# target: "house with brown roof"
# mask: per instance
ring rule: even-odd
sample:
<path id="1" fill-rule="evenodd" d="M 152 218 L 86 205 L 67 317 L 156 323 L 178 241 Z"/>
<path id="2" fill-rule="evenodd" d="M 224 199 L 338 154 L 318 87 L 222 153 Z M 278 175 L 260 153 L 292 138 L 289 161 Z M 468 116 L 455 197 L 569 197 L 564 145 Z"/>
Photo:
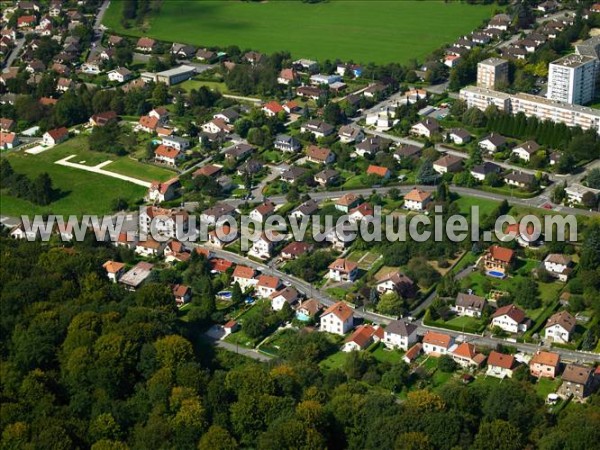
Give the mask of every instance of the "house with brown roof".
<path id="1" fill-rule="evenodd" d="M 506 272 L 511 268 L 515 260 L 515 253 L 513 250 L 495 245 L 491 245 L 484 255 L 483 260 L 484 267 L 487 272 L 493 276 L 498 277 L 502 277 L 506 276 Z"/>
<path id="2" fill-rule="evenodd" d="M 561 281 L 566 282 L 568 278 L 572 271 L 571 267 L 572 265 L 572 260 L 570 256 L 564 254 L 550 253 L 544 260 L 544 267 L 549 274 Z"/>
<path id="3" fill-rule="evenodd" d="M 335 154 L 330 149 L 326 148 L 322 148 L 314 145 L 311 145 L 306 149 L 307 161 L 317 164 L 332 164 L 335 160 Z"/>
<path id="4" fill-rule="evenodd" d="M 11 132 L 15 125 L 15 121 L 13 119 L 7 118 L 0 118 L 0 131 L 1 131 L 5 133 Z"/>
<path id="5" fill-rule="evenodd" d="M 174 199 L 177 195 L 178 189 L 181 188 L 181 184 L 178 178 L 176 177 L 164 182 L 153 181 L 150 186 L 146 195 L 146 201 L 160 203 Z"/>
<path id="6" fill-rule="evenodd" d="M 251 219 L 261 223 L 265 221 L 269 216 L 273 215 L 276 209 L 276 205 L 272 202 L 267 200 L 263 203 L 252 210 L 249 215 Z"/>
<path id="7" fill-rule="evenodd" d="M 365 349 L 374 342 L 380 341 L 383 337 L 383 328 L 366 324 L 358 327 L 356 329 L 346 340 L 341 350 L 345 352 L 357 351 Z"/>
<path id="8" fill-rule="evenodd" d="M 349 221 L 353 223 L 357 223 L 364 219 L 368 218 L 372 218 L 374 215 L 374 209 L 368 202 L 364 202 L 349 211 Z"/>
<path id="9" fill-rule="evenodd" d="M 389 139 L 382 138 L 378 136 L 370 136 L 365 139 L 355 146 L 355 153 L 362 157 L 369 156 L 373 156 L 379 152 L 384 151 L 388 149 L 391 143 Z"/>
<path id="10" fill-rule="evenodd" d="M 454 339 L 452 336 L 442 333 L 431 331 L 427 331 L 424 336 L 422 341 L 423 345 L 423 353 L 436 357 L 447 354 L 454 343 Z"/>
<path id="11" fill-rule="evenodd" d="M 398 270 L 395 270 L 386 272 L 383 276 L 377 277 L 376 284 L 377 292 L 382 295 L 389 292 L 394 292 L 405 298 L 412 298 L 416 295 L 417 287 L 411 278 Z"/>
<path id="12" fill-rule="evenodd" d="M 562 310 L 549 317 L 544 328 L 544 335 L 545 339 L 552 340 L 553 342 L 564 343 L 569 343 L 571 335 L 574 331 L 577 325 L 576 319 L 567 310 Z"/>
<path id="13" fill-rule="evenodd" d="M 245 158 L 255 151 L 256 147 L 245 143 L 241 143 L 227 149 L 224 153 L 226 159 L 230 161 L 239 161 Z"/>
<path id="14" fill-rule="evenodd" d="M 300 256 L 312 251 L 314 247 L 313 245 L 305 242 L 299 241 L 294 241 L 284 247 L 281 252 L 281 257 L 285 260 L 294 260 Z"/>
<path id="15" fill-rule="evenodd" d="M 116 121 L 118 117 L 116 111 L 106 111 L 104 112 L 98 113 L 91 116 L 89 120 L 89 125 L 94 126 L 103 127 L 112 121 Z"/>
<path id="16" fill-rule="evenodd" d="M 403 361 L 408 364 L 410 364 L 415 361 L 420 354 L 421 354 L 423 347 L 423 345 L 419 342 L 418 342 L 410 348 L 404 355 L 403 357 Z"/>
<path id="17" fill-rule="evenodd" d="M 491 133 L 491 134 L 483 138 L 478 142 L 478 146 L 482 149 L 490 153 L 494 153 L 501 150 L 506 146 L 508 142 L 505 137 L 499 134 L 495 133 Z"/>
<path id="18" fill-rule="evenodd" d="M 520 171 L 518 172 L 514 171 L 504 176 L 504 182 L 509 185 L 514 186 L 525 189 L 528 189 L 535 185 L 536 178 L 532 174 Z"/>
<path id="19" fill-rule="evenodd" d="M 449 154 L 440 158 L 433 163 L 433 168 L 437 173 L 442 174 L 457 172 L 462 170 L 463 163 L 464 159 L 454 155 Z"/>
<path id="20" fill-rule="evenodd" d="M 459 365 L 464 368 L 473 367 L 480 367 L 486 359 L 485 355 L 476 351 L 476 347 L 472 343 L 463 342 L 450 352 L 452 359 Z"/>
<path id="21" fill-rule="evenodd" d="M 532 156 L 540 149 L 540 145 L 533 140 L 529 140 L 520 144 L 512 149 L 511 154 L 515 155 L 519 158 L 524 161 L 529 162 Z"/>
<path id="22" fill-rule="evenodd" d="M 110 260 L 103 263 L 103 268 L 106 270 L 107 276 L 112 283 L 117 283 L 123 274 L 124 272 L 125 264 L 120 262 Z"/>
<path id="23" fill-rule="evenodd" d="M 296 309 L 296 319 L 303 321 L 308 321 L 307 319 L 314 318 L 323 308 L 320 302 L 315 299 L 311 298 L 301 302 Z"/>
<path id="24" fill-rule="evenodd" d="M 338 180 L 339 176 L 339 172 L 333 169 L 326 169 L 314 175 L 314 179 L 316 183 L 323 187 L 326 187 Z"/>
<path id="25" fill-rule="evenodd" d="M 565 369 L 562 375 L 562 383 L 557 393 L 561 396 L 565 398 L 572 396 L 574 400 L 583 401 L 594 392 L 594 370 L 593 368 L 576 364 L 568 364 Z"/>
<path id="26" fill-rule="evenodd" d="M 222 167 L 212 164 L 208 164 L 196 170 L 192 173 L 192 178 L 194 178 L 200 176 L 213 177 L 217 175 L 222 171 Z"/>
<path id="27" fill-rule="evenodd" d="M 296 208 L 290 213 L 290 217 L 293 217 L 300 220 L 304 217 L 308 217 L 318 212 L 319 206 L 319 201 L 312 199 L 310 199 L 300 205 Z"/>
<path id="28" fill-rule="evenodd" d="M 354 314 L 352 309 L 345 302 L 338 302 L 326 309 L 321 316 L 320 321 L 320 331 L 341 335 L 345 335 L 354 325 Z"/>
<path id="29" fill-rule="evenodd" d="M 123 284 L 127 290 L 134 291 L 136 290 L 144 284 L 150 275 L 153 269 L 154 265 L 148 262 L 142 261 L 137 264 L 131 269 L 124 274 L 119 280 L 119 283 Z"/>
<path id="30" fill-rule="evenodd" d="M 280 113 L 285 113 L 284 109 L 280 103 L 276 101 L 270 101 L 265 104 L 261 109 L 265 114 L 268 117 L 274 117 L 278 115 Z"/>
<path id="31" fill-rule="evenodd" d="M 136 50 L 142 52 L 150 53 L 154 51 L 156 47 L 157 44 L 155 40 L 147 37 L 140 37 L 136 44 Z"/>
<path id="32" fill-rule="evenodd" d="M 0 132 L 0 149 L 4 150 L 11 149 L 15 147 L 20 143 L 19 138 L 17 134 L 12 132 Z"/>
<path id="33" fill-rule="evenodd" d="M 308 170 L 304 168 L 296 166 L 292 166 L 283 172 L 280 177 L 281 181 L 291 184 L 295 184 L 301 180 L 302 180 L 304 176 L 308 173 Z"/>
<path id="34" fill-rule="evenodd" d="M 159 125 L 159 119 L 147 115 L 145 116 L 141 116 L 138 122 L 137 129 L 144 131 L 148 133 L 153 133 Z"/>
<path id="35" fill-rule="evenodd" d="M 230 226 L 226 224 L 221 224 L 223 225 L 218 225 L 215 229 L 209 232 L 207 244 L 217 248 L 221 249 L 230 244 L 234 242 L 238 239 L 238 235 Z"/>
<path id="36" fill-rule="evenodd" d="M 277 291 L 270 296 L 272 309 L 276 311 L 281 310 L 286 303 L 291 306 L 298 302 L 300 295 L 298 291 L 293 287 L 286 287 L 282 289 Z"/>
<path id="37" fill-rule="evenodd" d="M 456 298 L 455 305 L 451 309 L 459 316 L 477 317 L 481 317 L 483 310 L 487 303 L 485 298 L 475 295 L 471 294 L 459 293 Z"/>
<path id="38" fill-rule="evenodd" d="M 136 254 L 145 257 L 153 257 L 162 256 L 164 249 L 164 242 L 159 242 L 149 237 L 148 239 L 139 241 L 137 243 L 134 250 Z"/>
<path id="39" fill-rule="evenodd" d="M 363 198 L 351 193 L 345 194 L 336 201 L 335 204 L 335 208 L 345 213 L 348 213 L 350 209 L 354 208 L 363 201 Z"/>
<path id="40" fill-rule="evenodd" d="M 265 275 L 260 275 L 257 280 L 255 291 L 259 298 L 263 298 L 267 299 L 271 297 L 282 285 L 281 280 L 277 277 Z"/>
<path id="41" fill-rule="evenodd" d="M 383 341 L 386 347 L 392 349 L 398 348 L 405 351 L 416 342 L 418 338 L 417 334 L 418 326 L 402 320 L 393 320 L 387 325 L 385 329 Z"/>
<path id="42" fill-rule="evenodd" d="M 318 120 L 310 120 L 302 124 L 300 129 L 302 133 L 310 132 L 317 138 L 322 138 L 328 136 L 334 132 L 335 128 L 331 125 L 325 122 Z"/>
<path id="43" fill-rule="evenodd" d="M 176 239 L 170 239 L 166 244 L 163 253 L 165 258 L 165 262 L 171 263 L 176 262 L 188 261 L 191 257 L 191 252 L 185 248 L 184 244 Z M 206 260 L 210 259 L 210 251 L 207 251 L 207 254 L 205 254 Z M 203 249 L 197 248 L 197 250 L 205 250 Z"/>
<path id="44" fill-rule="evenodd" d="M 391 172 L 388 168 L 380 166 L 373 165 L 369 165 L 369 166 L 366 172 L 367 175 L 372 175 L 381 178 L 385 180 L 389 179 L 391 176 Z"/>
<path id="45" fill-rule="evenodd" d="M 457 145 L 463 145 L 467 143 L 471 140 L 471 136 L 469 132 L 462 128 L 453 128 L 448 131 L 446 135 L 448 140 L 453 143 Z"/>
<path id="46" fill-rule="evenodd" d="M 332 280 L 339 282 L 353 282 L 358 275 L 358 264 L 352 261 L 343 258 L 339 258 L 330 264 L 328 268 L 329 270 L 327 277 Z"/>
<path id="47" fill-rule="evenodd" d="M 174 284 L 172 288 L 173 295 L 177 306 L 180 307 L 191 301 L 192 295 L 192 291 L 190 287 L 182 284 Z"/>
<path id="48" fill-rule="evenodd" d="M 266 260 L 272 258 L 274 255 L 275 247 L 276 243 L 281 240 L 280 235 L 274 231 L 270 232 L 263 232 L 253 243 L 251 247 L 248 252 L 248 255 L 259 259 Z"/>
<path id="49" fill-rule="evenodd" d="M 233 280 L 233 284 L 238 283 L 242 291 L 246 291 L 250 288 L 256 285 L 257 281 L 255 278 L 256 270 L 250 267 L 245 266 L 241 265 L 237 265 L 234 270 L 232 276 Z"/>
<path id="50" fill-rule="evenodd" d="M 425 118 L 411 127 L 410 132 L 411 134 L 428 138 L 432 138 L 432 135 L 440 131 L 440 126 L 436 119 L 430 118 Z"/>
<path id="51" fill-rule="evenodd" d="M 67 128 L 63 127 L 51 130 L 50 130 L 43 134 L 42 141 L 43 145 L 47 146 L 51 146 L 56 145 L 67 140 L 69 136 L 69 132 Z"/>
<path id="52" fill-rule="evenodd" d="M 285 68 L 280 71 L 277 81 L 278 83 L 284 85 L 289 85 L 295 83 L 298 79 L 299 78 L 297 72 L 293 69 L 289 68 Z"/>
<path id="53" fill-rule="evenodd" d="M 344 125 L 339 128 L 338 135 L 342 143 L 351 143 L 358 142 L 363 140 L 364 136 L 362 129 L 354 125 Z"/>
<path id="54" fill-rule="evenodd" d="M 424 191 L 415 187 L 408 193 L 404 197 L 404 208 L 410 210 L 417 211 L 421 211 L 425 210 L 427 206 L 432 200 L 432 193 Z"/>
<path id="55" fill-rule="evenodd" d="M 506 377 L 511 378 L 515 369 L 516 369 L 518 364 L 514 356 L 501 353 L 500 352 L 492 351 L 489 355 L 487 361 L 487 368 L 486 375 L 498 378 L 504 378 Z"/>
<path id="56" fill-rule="evenodd" d="M 154 154 L 154 161 L 158 163 L 162 163 L 172 167 L 176 167 L 179 161 L 184 158 L 184 153 L 177 149 L 173 147 L 168 146 L 161 144 L 155 149 Z"/>
<path id="57" fill-rule="evenodd" d="M 557 376 L 560 360 L 560 355 L 556 353 L 544 351 L 537 351 L 529 362 L 530 374 L 536 378 L 540 378 L 544 377 L 553 379 Z"/>
<path id="58" fill-rule="evenodd" d="M 492 316 L 491 327 L 498 327 L 507 332 L 511 333 L 526 332 L 529 326 L 529 322 L 524 311 L 513 304 L 507 305 L 497 309 Z"/>

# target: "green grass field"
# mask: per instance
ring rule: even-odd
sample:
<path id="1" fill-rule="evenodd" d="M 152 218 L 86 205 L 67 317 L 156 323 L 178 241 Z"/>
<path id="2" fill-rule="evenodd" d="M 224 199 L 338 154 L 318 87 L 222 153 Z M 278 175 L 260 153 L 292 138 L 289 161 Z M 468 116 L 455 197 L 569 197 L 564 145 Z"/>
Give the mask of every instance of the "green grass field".
<path id="1" fill-rule="evenodd" d="M 2 191 L 0 198 L 0 211 L 3 215 L 16 216 L 24 214 L 41 214 L 51 212 L 57 214 L 103 214 L 111 212 L 111 202 L 116 198 L 124 198 L 131 202 L 139 200 L 145 194 L 146 188 L 128 182 L 102 175 L 54 164 L 58 160 L 73 154 L 78 155 L 71 161 L 93 166 L 110 159 L 116 161 L 105 167 L 105 169 L 147 180 L 165 180 L 173 176 L 174 172 L 128 159 L 127 157 L 118 157 L 88 150 L 86 136 L 79 136 L 37 155 L 30 155 L 19 151 L 6 155 L 16 173 L 21 173 L 33 178 L 44 172 L 48 172 L 53 182 L 54 187 L 62 192 L 62 197 L 47 206 L 39 206 L 24 200 L 9 196 L 6 191 Z"/>
<path id="2" fill-rule="evenodd" d="M 149 19 L 140 27 L 124 28 L 121 22 L 123 3 L 113 1 L 104 18 L 104 25 L 119 33 L 134 36 L 146 35 L 163 41 L 188 43 L 200 46 L 220 46 L 237 45 L 242 48 L 251 48 L 269 53 L 284 50 L 290 51 L 297 58 L 353 60 L 357 62 L 372 63 L 406 62 L 412 58 L 422 59 L 437 48 L 472 30 L 497 9 L 496 5 L 474 6 L 456 2 L 400 0 L 392 1 L 353 1 L 333 0 L 318 4 L 306 4 L 300 1 L 243 2 L 239 1 L 189 0 L 165 0 L 159 13 Z"/>

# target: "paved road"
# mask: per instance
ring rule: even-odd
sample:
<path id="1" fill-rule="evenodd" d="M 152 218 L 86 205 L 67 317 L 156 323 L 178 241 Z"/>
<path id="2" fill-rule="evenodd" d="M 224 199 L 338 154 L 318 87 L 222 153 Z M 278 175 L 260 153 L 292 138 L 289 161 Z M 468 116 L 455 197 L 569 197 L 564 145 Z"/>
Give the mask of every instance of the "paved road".
<path id="1" fill-rule="evenodd" d="M 237 264 L 245 265 L 261 271 L 266 274 L 279 277 L 283 282 L 294 286 L 300 292 L 319 301 L 328 307 L 338 301 L 305 281 L 285 273 L 271 266 L 251 260 L 240 255 L 217 249 L 211 249 L 217 257 L 227 259 Z M 414 322 L 418 327 L 418 334 L 423 335 L 429 330 L 438 330 L 457 338 L 464 339 L 470 342 L 494 348 L 499 344 L 510 345 L 524 352 L 533 353 L 541 347 L 531 344 L 512 343 L 504 339 L 482 336 L 466 333 L 456 332 L 442 328 L 424 326 L 420 320 Z M 559 353 L 564 361 L 596 362 L 600 360 L 600 355 L 555 348 L 553 351 Z M 355 316 L 380 324 L 387 324 L 392 320 L 388 317 L 361 309 L 355 309 Z M 424 302 L 424 304 L 433 300 L 435 293 L 432 293 Z"/>
<path id="2" fill-rule="evenodd" d="M 17 57 L 21 51 L 25 43 L 25 38 L 20 38 L 15 41 L 15 46 L 11 52 L 6 62 L 5 67 L 2 72 L 8 72 L 9 70 L 12 66 Z"/>

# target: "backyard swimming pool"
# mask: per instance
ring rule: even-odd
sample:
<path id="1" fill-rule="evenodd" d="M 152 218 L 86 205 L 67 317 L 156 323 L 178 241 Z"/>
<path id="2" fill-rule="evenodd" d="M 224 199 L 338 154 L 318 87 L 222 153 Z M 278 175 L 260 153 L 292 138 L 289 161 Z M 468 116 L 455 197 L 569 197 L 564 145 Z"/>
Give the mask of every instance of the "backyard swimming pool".
<path id="1" fill-rule="evenodd" d="M 503 272 L 495 271 L 488 271 L 487 274 L 489 276 L 502 279 L 503 277 L 504 279 L 505 275 Z"/>
<path id="2" fill-rule="evenodd" d="M 296 314 L 296 318 L 301 321 L 306 322 L 310 321 L 310 316 L 307 316 L 309 315 L 303 313 L 297 312 Z"/>

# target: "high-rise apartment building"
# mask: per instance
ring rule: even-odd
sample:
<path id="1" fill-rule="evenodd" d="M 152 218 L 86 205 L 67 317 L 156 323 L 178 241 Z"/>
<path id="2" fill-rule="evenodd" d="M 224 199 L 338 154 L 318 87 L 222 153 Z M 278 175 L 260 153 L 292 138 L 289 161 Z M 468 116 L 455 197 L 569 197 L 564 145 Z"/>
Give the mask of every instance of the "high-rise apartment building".
<path id="1" fill-rule="evenodd" d="M 508 67 L 509 69 L 508 61 L 500 58 L 490 58 L 478 63 L 477 72 L 477 86 L 488 89 L 496 89 L 503 85 L 508 85 Z"/>
<path id="2" fill-rule="evenodd" d="M 596 81 L 596 69 L 597 60 L 592 57 L 575 54 L 571 54 L 560 58 L 549 65 L 547 98 L 551 100 L 572 104 L 577 104 L 581 105 L 593 101 Z"/>

